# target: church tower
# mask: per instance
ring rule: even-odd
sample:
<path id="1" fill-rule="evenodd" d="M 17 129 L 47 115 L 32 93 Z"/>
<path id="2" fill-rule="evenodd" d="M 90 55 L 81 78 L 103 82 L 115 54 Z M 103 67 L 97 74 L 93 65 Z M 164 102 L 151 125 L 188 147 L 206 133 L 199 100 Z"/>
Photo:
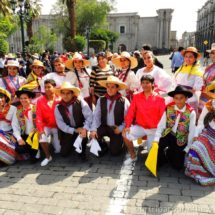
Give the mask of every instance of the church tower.
<path id="1" fill-rule="evenodd" d="M 170 38 L 171 26 L 172 14 L 174 10 L 172 9 L 160 9 L 158 10 L 157 11 L 158 16 L 157 23 L 157 48 L 162 49 L 162 48 L 166 48 L 169 49 L 170 47 Z"/>

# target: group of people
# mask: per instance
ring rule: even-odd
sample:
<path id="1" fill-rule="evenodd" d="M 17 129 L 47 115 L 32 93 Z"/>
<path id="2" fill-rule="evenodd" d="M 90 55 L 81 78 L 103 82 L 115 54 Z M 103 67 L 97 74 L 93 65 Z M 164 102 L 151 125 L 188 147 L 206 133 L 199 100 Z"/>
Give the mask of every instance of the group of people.
<path id="1" fill-rule="evenodd" d="M 55 153 L 59 153 L 64 157 L 70 156 L 73 151 L 77 152 L 81 160 L 86 161 L 86 147 L 89 140 L 96 140 L 91 144 L 99 144 L 95 147 L 99 156 L 103 156 L 109 150 L 112 155 L 116 156 L 127 150 L 128 154 L 125 165 L 133 164 L 138 158 L 132 141 L 146 139 L 147 150 L 150 151 L 153 144 L 159 144 L 158 157 L 158 169 L 168 162 L 174 168 L 178 170 L 185 168 L 185 174 L 203 185 L 215 184 L 215 156 L 214 152 L 215 140 L 215 42 L 209 51 L 213 63 L 202 72 L 198 61 L 201 56 L 195 47 L 188 47 L 182 51 L 183 63 L 175 72 L 173 78 L 162 68 L 156 65 L 156 61 L 152 51 L 141 49 L 144 66 L 135 72 L 134 70 L 138 65 L 138 60 L 127 52 L 123 52 L 117 56 L 108 56 L 104 51 L 97 54 L 97 65 L 90 67 L 90 61 L 86 59 L 79 53 L 74 53 L 73 57 L 65 62 L 59 57 L 53 60 L 54 72 L 44 75 L 45 67 L 41 61 L 35 59 L 31 66 L 31 72 L 26 79 L 18 75 L 19 65 L 16 60 L 9 60 L 6 65 L 8 75 L 0 79 L 0 162 L 7 164 L 12 164 L 17 160 L 23 160 L 30 159 L 33 163 L 39 160 L 43 151 L 44 157 L 40 166 L 45 166 L 52 161 L 52 152 L 50 149 L 51 142 Z M 107 142 L 106 136 L 111 139 Z"/>

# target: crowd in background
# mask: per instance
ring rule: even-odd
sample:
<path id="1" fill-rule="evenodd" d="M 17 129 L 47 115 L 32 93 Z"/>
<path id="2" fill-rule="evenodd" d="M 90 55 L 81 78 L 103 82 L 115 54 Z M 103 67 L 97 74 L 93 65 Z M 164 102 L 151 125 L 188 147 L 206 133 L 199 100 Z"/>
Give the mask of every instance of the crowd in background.
<path id="1" fill-rule="evenodd" d="M 87 160 L 86 147 L 89 142 L 90 151 L 100 157 L 109 151 L 113 155 L 118 155 L 127 150 L 128 154 L 125 164 L 129 165 L 134 163 L 137 159 L 137 155 L 135 151 L 133 142 L 137 140 L 141 143 L 146 143 L 148 153 L 154 145 L 159 145 L 158 156 L 158 169 L 166 163 L 178 170 L 184 169 L 186 175 L 203 185 L 215 184 L 215 62 L 215 43 L 213 43 L 208 51 L 212 62 L 203 72 L 199 62 L 201 55 L 195 47 L 179 48 L 170 57 L 173 75 L 171 75 L 163 68 L 163 64 L 155 57 L 149 45 L 143 45 L 142 50 L 131 53 L 126 51 L 119 53 L 104 52 L 94 53 L 88 58 L 82 53 L 66 53 L 60 54 L 55 51 L 52 55 L 47 51 L 41 55 L 28 53 L 24 60 L 19 52 L 15 55 L 0 56 L 0 161 L 4 164 L 13 164 L 16 160 L 29 160 L 34 163 L 44 156 L 40 166 L 45 166 L 52 161 L 53 152 L 49 149 L 51 141 L 55 153 L 59 153 L 64 157 L 69 156 L 74 149 L 83 161 Z M 106 135 L 111 139 L 108 143 L 104 138 Z"/>

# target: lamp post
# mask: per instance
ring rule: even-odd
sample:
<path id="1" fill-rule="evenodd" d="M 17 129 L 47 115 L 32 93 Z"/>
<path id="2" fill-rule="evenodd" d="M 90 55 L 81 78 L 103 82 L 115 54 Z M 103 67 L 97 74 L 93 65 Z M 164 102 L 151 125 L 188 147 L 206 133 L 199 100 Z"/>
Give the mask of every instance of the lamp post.
<path id="1" fill-rule="evenodd" d="M 87 46 L 87 53 L 88 59 L 90 57 L 89 54 L 89 40 L 90 32 L 90 28 L 88 25 L 86 28 L 86 32 Z"/>
<path id="2" fill-rule="evenodd" d="M 19 14 L 20 22 L 21 35 L 22 45 L 22 54 L 24 58 L 25 56 L 25 43 L 24 26 L 24 19 L 28 14 L 29 16 L 29 12 L 30 6 L 28 2 L 24 0 L 11 0 L 9 1 L 14 14 L 16 13 L 16 9 L 18 9 L 17 12 L 18 16 Z"/>

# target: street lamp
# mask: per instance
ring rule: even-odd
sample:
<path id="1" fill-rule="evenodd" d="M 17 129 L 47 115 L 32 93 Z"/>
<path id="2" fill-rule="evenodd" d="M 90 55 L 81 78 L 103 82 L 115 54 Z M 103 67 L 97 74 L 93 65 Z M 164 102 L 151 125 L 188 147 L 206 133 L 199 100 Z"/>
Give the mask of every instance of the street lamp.
<path id="1" fill-rule="evenodd" d="M 22 54 L 24 58 L 25 56 L 25 44 L 24 27 L 24 18 L 29 15 L 29 12 L 30 6 L 28 2 L 24 0 L 11 0 L 9 1 L 14 14 L 15 14 L 16 10 L 17 9 L 18 9 L 17 14 L 19 15 L 20 21 L 21 32 L 22 46 Z"/>
<path id="2" fill-rule="evenodd" d="M 86 28 L 86 32 L 87 46 L 87 55 L 89 59 L 89 40 L 90 32 L 90 28 L 88 25 Z"/>

